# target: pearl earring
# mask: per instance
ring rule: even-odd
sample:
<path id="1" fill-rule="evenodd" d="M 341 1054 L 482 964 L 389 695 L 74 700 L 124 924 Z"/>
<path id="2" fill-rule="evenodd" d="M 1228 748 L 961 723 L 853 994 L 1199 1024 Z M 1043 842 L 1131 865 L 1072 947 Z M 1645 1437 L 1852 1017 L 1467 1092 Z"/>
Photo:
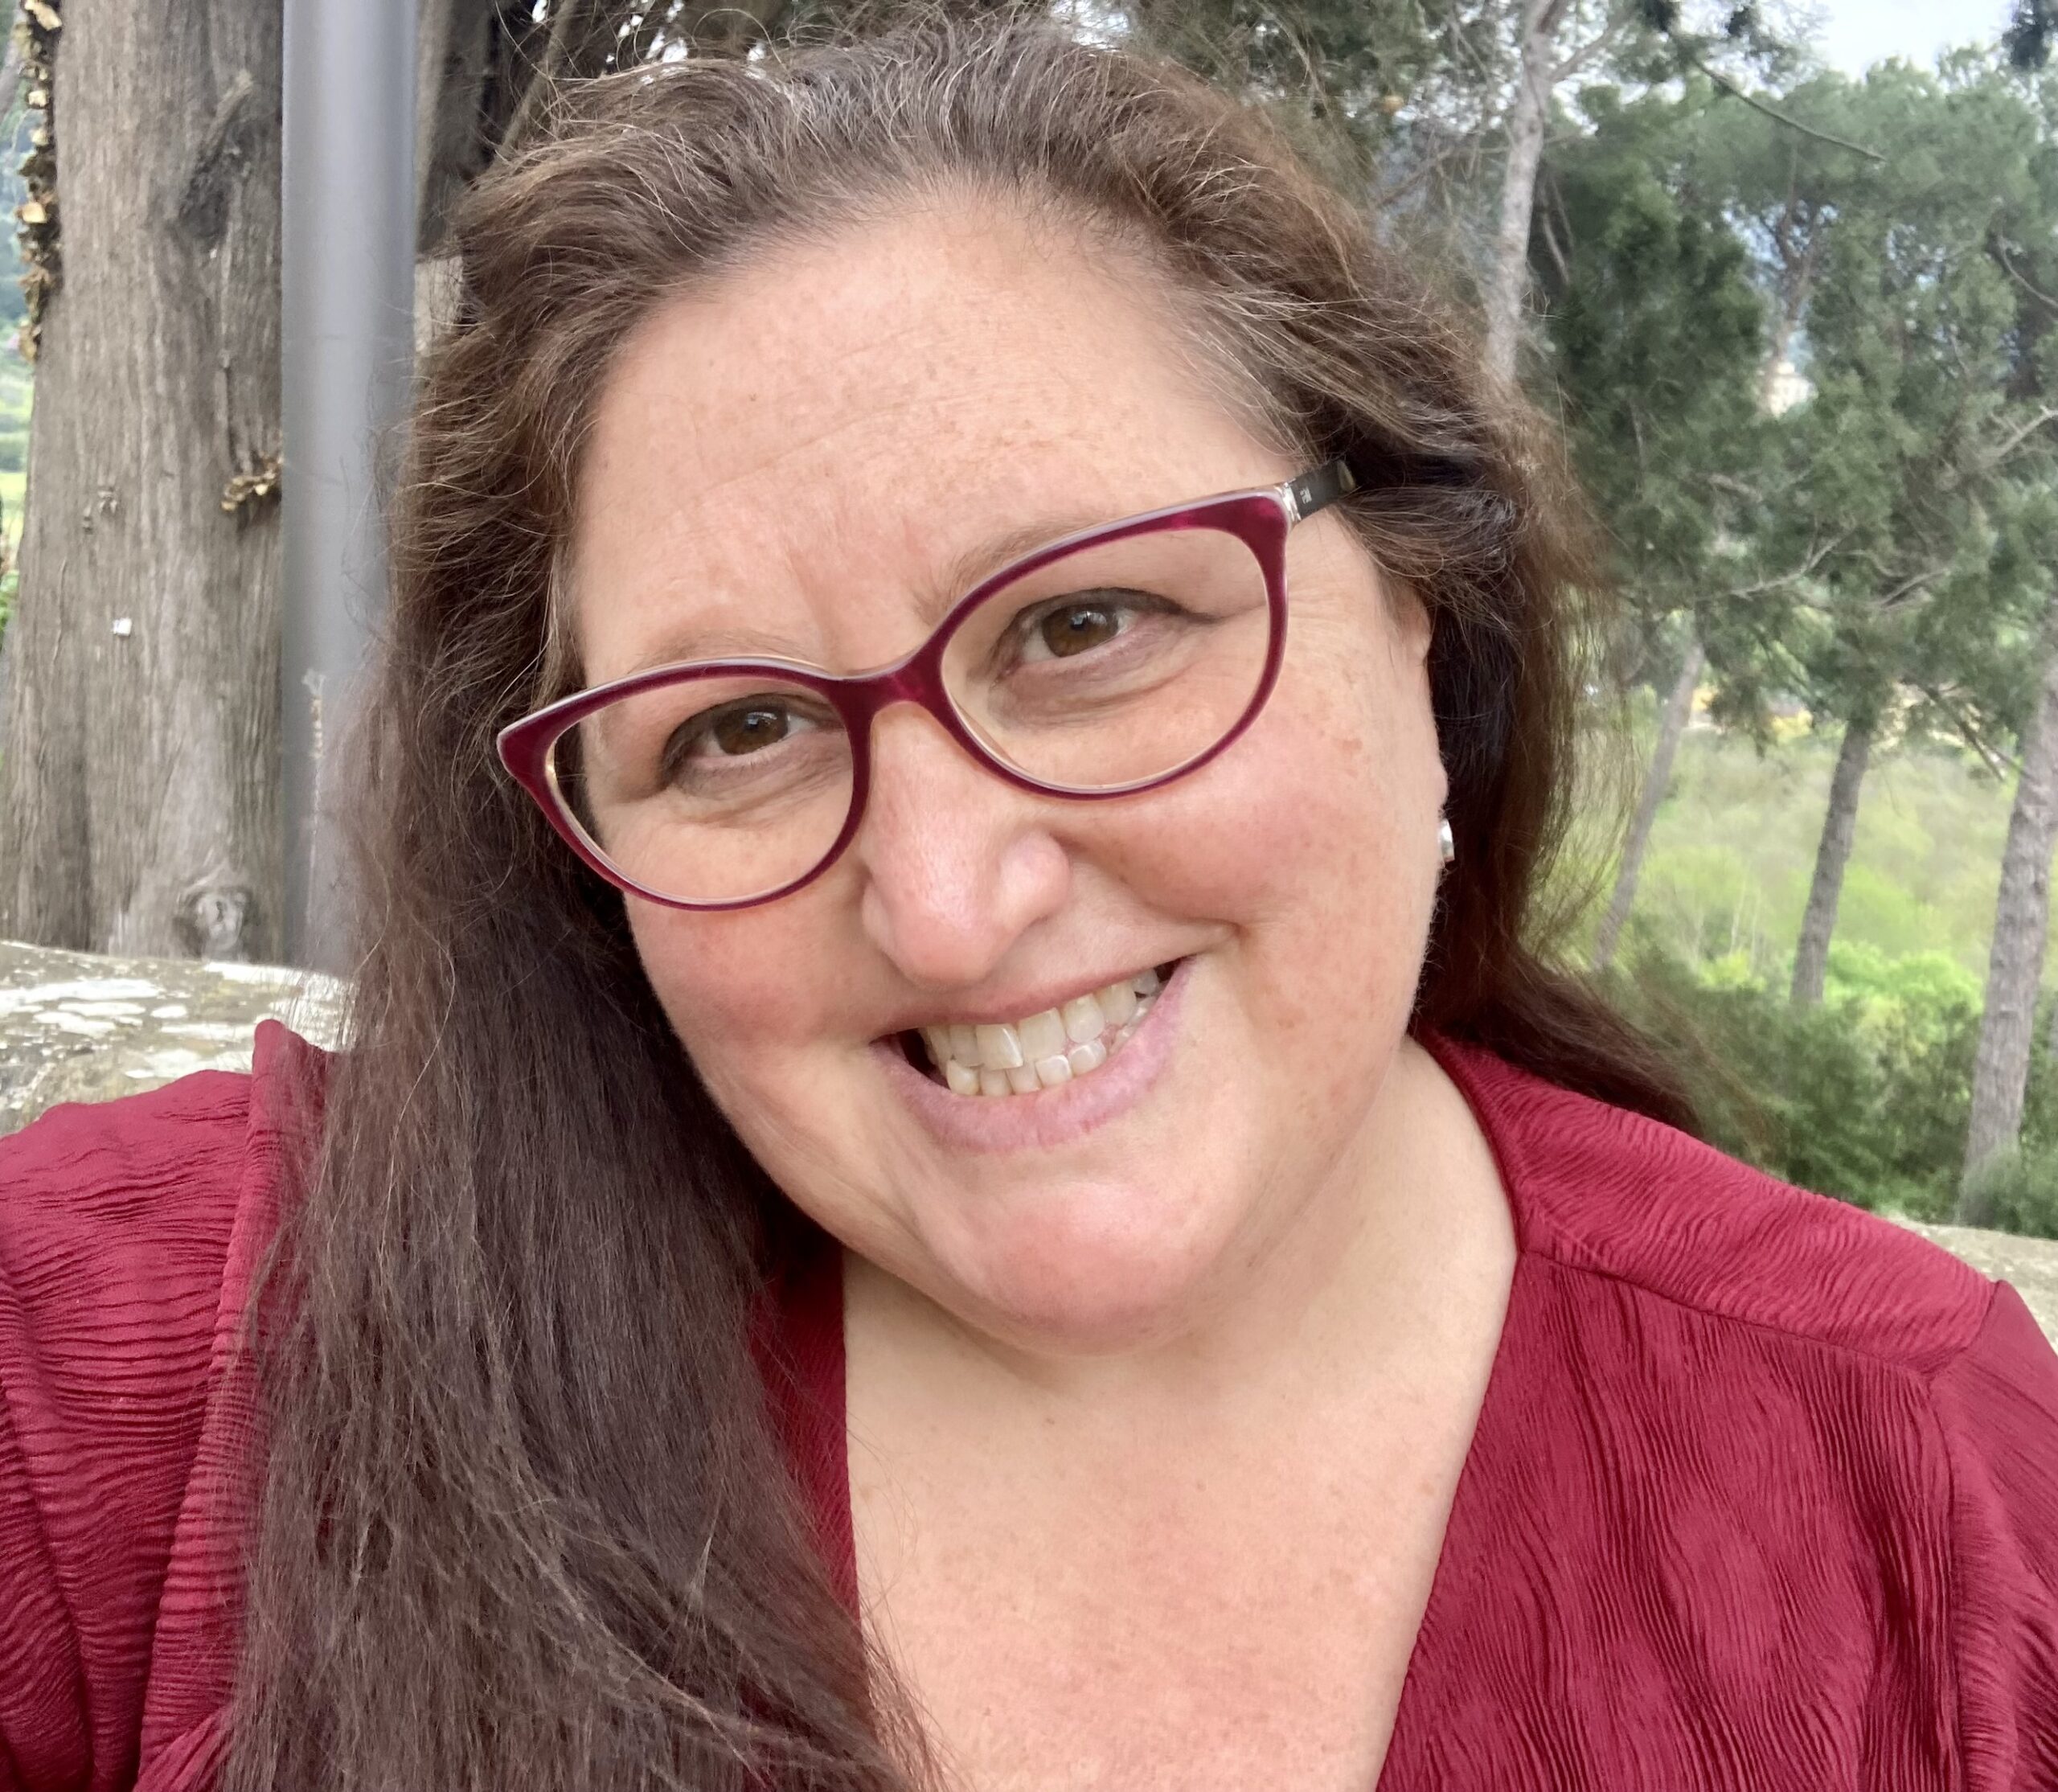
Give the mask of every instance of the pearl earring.
<path id="1" fill-rule="evenodd" d="M 1437 839 L 1441 863 L 1447 865 L 1453 862 L 1456 855 L 1454 839 L 1451 826 L 1447 818 L 1441 818 L 1438 823 Z"/>

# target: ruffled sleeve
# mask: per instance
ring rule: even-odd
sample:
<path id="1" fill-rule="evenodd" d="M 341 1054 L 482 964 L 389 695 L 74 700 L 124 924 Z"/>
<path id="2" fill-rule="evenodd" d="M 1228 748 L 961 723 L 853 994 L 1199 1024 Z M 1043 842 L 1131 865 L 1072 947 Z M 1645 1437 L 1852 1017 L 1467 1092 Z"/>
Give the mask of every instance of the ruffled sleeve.
<path id="1" fill-rule="evenodd" d="M 1936 1376 L 1932 1389 L 1951 1471 L 1953 1556 L 1950 1594 L 1958 1676 L 1960 1742 L 1968 1792 L 2048 1792 L 2058 1786 L 2058 1359 L 2015 1290 L 1999 1286 L 1978 1337 Z"/>
<path id="2" fill-rule="evenodd" d="M 207 1418 L 225 1266 L 249 1180 L 251 1079 L 203 1072 L 152 1093 L 96 1107 L 61 1107 L 0 1144 L 0 1792 L 133 1786 L 139 1770 L 162 1601 Z"/>

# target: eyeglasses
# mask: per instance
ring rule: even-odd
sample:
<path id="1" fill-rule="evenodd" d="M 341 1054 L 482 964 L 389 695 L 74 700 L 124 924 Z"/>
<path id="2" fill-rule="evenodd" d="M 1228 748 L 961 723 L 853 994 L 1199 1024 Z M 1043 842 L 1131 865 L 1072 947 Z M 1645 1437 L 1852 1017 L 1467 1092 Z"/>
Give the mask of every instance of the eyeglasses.
<path id="1" fill-rule="evenodd" d="M 801 889 L 832 865 L 859 830 L 869 788 L 871 720 L 897 702 L 918 704 L 968 753 L 1011 785 L 1056 797 L 1093 801 L 1150 790 L 1196 770 L 1226 750 L 1257 718 L 1277 679 L 1285 640 L 1285 542 L 1292 527 L 1356 487 L 1341 459 L 1272 488 L 1224 494 L 1066 535 L 1015 560 L 958 599 L 925 642 L 892 666 L 848 677 L 772 658 L 696 661 L 646 670 L 564 698 L 508 726 L 497 737 L 501 761 L 587 865 L 623 890 L 675 908 L 728 909 L 770 900 Z"/>

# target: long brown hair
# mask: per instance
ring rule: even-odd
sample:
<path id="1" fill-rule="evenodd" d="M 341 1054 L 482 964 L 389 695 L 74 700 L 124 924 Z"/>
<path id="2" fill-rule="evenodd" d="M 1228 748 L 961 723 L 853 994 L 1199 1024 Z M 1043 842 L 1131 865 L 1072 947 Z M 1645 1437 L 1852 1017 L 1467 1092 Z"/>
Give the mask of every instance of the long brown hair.
<path id="1" fill-rule="evenodd" d="M 281 1233 L 272 1286 L 290 1316 L 264 1355 L 267 1438 L 226 1785 L 232 1790 L 900 1787 L 920 1752 L 830 1588 L 766 1421 L 746 1331 L 788 1212 L 707 1098 L 642 975 L 618 897 L 580 869 L 494 764 L 494 732 L 551 690 L 553 570 L 572 515 L 583 435 L 617 345 L 667 294 L 776 237 L 937 184 L 1023 198 L 1136 243 L 1193 301 L 1205 331 L 1283 445 L 1311 462 L 1347 453 L 1373 478 L 1347 510 L 1380 564 L 1412 586 L 1435 618 L 1431 676 L 1457 843 L 1419 992 L 1417 1024 L 1478 1040 L 1556 1081 L 1675 1120 L 1687 1111 L 1662 1067 L 1578 982 L 1550 968 L 1537 895 L 1565 821 L 1580 658 L 1568 505 L 1523 414 L 1484 382 L 1477 343 L 1264 124 L 1188 76 L 1032 23 L 935 23 L 736 63 L 689 59 L 572 89 L 539 138 L 480 185 L 461 215 L 459 315 L 425 364 L 396 510 L 391 632 L 363 767 L 368 933 L 351 1048 L 334 1062 L 321 1151 Z"/>

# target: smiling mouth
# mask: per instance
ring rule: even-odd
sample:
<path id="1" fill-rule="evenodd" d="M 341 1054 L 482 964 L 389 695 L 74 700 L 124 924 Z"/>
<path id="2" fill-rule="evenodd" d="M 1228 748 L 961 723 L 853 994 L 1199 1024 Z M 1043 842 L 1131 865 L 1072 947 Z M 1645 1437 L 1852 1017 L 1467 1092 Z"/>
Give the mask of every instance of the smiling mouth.
<path id="1" fill-rule="evenodd" d="M 1156 1001 L 1164 983 L 1179 961 L 1175 960 L 1116 981 L 1055 1007 L 1015 1021 L 926 1027 L 900 1035 L 901 1048 L 913 1066 L 959 1096 L 986 1097 L 1033 1095 L 1099 1072 L 1127 1044 Z"/>

